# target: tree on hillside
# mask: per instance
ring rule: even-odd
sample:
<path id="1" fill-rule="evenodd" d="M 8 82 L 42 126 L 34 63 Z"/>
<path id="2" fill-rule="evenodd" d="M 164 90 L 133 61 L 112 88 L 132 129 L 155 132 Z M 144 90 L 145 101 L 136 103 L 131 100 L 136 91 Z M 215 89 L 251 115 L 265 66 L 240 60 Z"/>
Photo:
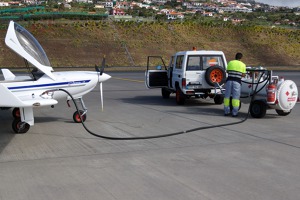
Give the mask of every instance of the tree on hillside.
<path id="1" fill-rule="evenodd" d="M 172 1 L 168 1 L 164 4 L 165 8 L 174 8 L 181 5 L 181 3 L 176 1 L 177 0 L 170 0 Z"/>

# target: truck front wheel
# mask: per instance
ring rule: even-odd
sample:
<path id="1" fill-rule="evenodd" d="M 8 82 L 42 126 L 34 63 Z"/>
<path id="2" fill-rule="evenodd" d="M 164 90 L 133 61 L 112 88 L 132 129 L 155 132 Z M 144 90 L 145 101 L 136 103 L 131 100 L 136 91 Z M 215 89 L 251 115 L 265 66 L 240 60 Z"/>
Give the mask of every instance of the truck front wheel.
<path id="1" fill-rule="evenodd" d="M 181 88 L 177 88 L 176 91 L 176 103 L 179 105 L 184 105 L 185 101 L 185 97 L 181 90 L 179 89 Z"/>

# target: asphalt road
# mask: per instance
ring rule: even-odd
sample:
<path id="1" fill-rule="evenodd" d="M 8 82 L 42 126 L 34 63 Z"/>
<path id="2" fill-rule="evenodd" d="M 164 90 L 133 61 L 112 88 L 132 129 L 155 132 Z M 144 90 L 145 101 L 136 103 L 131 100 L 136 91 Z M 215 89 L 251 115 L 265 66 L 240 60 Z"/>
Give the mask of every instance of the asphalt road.
<path id="1" fill-rule="evenodd" d="M 268 110 L 265 118 L 261 119 L 248 118 L 245 122 L 239 124 L 196 131 L 176 136 L 149 140 L 115 141 L 96 138 L 85 131 L 81 125 L 73 123 L 72 117 L 75 107 L 68 108 L 66 102 L 61 102 L 54 108 L 44 108 L 34 109 L 35 125 L 25 134 L 17 135 L 12 133 L 11 126 L 12 119 L 11 110 L 0 110 L 0 200 L 26 199 L 35 200 L 59 199 L 70 200 L 80 199 L 123 200 L 257 200 L 300 200 L 300 125 L 299 121 L 300 107 L 298 103 L 289 116 L 278 116 L 274 110 Z M 89 110 L 86 123 L 87 127 L 95 133 L 115 137 L 130 137 L 165 134 L 207 126 L 212 126 L 227 123 L 238 122 L 247 116 L 248 104 L 243 104 L 238 118 L 224 117 L 222 105 L 215 105 L 212 100 L 191 99 L 183 106 L 176 105 L 174 94 L 169 100 L 162 99 L 160 89 L 149 90 L 144 87 L 144 73 L 115 73 L 110 73 L 113 78 L 104 83 L 104 111 L 101 113 L 99 87 L 84 97 L 85 103 Z M 300 72 L 276 72 L 281 76 L 296 82 L 299 91 L 300 81 Z"/>

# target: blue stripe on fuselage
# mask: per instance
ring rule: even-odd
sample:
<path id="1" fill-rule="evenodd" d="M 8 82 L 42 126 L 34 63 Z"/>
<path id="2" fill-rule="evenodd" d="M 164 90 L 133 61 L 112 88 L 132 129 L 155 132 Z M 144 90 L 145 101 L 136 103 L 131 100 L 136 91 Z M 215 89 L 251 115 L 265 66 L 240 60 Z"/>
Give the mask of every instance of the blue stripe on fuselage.
<path id="1" fill-rule="evenodd" d="M 57 86 L 68 85 L 74 85 L 79 84 L 88 83 L 91 81 L 89 80 L 80 80 L 78 81 L 72 81 L 64 82 L 54 83 L 42 84 L 34 85 L 18 86 L 8 87 L 9 90 L 24 89 L 29 89 L 45 87 Z"/>

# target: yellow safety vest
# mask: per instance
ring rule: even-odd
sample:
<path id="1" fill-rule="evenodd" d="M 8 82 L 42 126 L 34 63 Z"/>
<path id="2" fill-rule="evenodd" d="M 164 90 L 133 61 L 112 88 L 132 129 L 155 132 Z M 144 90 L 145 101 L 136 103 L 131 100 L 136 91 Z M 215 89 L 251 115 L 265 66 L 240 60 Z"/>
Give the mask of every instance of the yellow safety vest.
<path id="1" fill-rule="evenodd" d="M 238 60 L 233 60 L 229 62 L 227 66 L 227 71 L 234 71 L 242 73 L 246 73 L 246 65 L 242 62 Z"/>

